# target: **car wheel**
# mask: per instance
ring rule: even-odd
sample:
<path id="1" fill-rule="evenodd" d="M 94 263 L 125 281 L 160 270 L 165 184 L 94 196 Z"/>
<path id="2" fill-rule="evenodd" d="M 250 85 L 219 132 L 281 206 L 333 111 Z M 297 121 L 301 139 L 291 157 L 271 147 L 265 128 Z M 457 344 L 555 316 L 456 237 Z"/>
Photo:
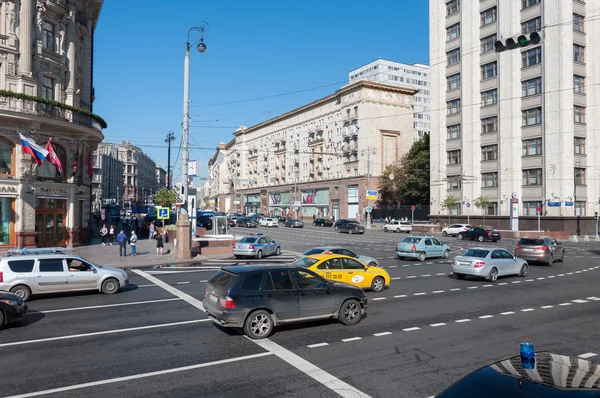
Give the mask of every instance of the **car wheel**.
<path id="1" fill-rule="evenodd" d="M 234 257 L 237 259 L 239 259 L 243 256 L 238 255 L 234 255 Z"/>
<path id="2" fill-rule="evenodd" d="M 553 255 L 554 254 L 550 253 L 550 257 L 548 262 L 547 263 L 548 266 L 552 266 L 554 261 Z"/>
<path id="3" fill-rule="evenodd" d="M 339 233 L 343 232 L 339 229 L 337 229 L 337 232 Z"/>
<path id="4" fill-rule="evenodd" d="M 281 254 L 281 250 L 279 246 L 276 248 L 276 250 L 275 255 L 279 255 Z"/>
<path id="5" fill-rule="evenodd" d="M 316 226 L 316 224 L 317 223 L 313 222 L 313 226 Z"/>
<path id="6" fill-rule="evenodd" d="M 352 230 L 350 228 L 348 231 L 348 234 L 352 234 Z"/>
<path id="7" fill-rule="evenodd" d="M 442 231 L 442 236 L 446 237 L 448 234 L 446 231 Z"/>
<path id="8" fill-rule="evenodd" d="M 257 255 L 256 253 L 256 258 L 258 259 L 262 259 L 263 256 L 262 251 L 263 250 L 258 250 Z"/>
<path id="9" fill-rule="evenodd" d="M 565 252 L 565 251 L 563 248 L 561 259 L 560 257 L 559 262 L 564 262 Z"/>
<path id="10" fill-rule="evenodd" d="M 386 232 L 387 234 L 388 230 L 387 227 L 385 227 L 383 228 L 384 232 Z"/>
<path id="11" fill-rule="evenodd" d="M 425 252 L 421 252 L 420 254 L 419 252 L 418 260 L 422 262 L 425 261 L 426 257 L 426 256 Z"/>
<path id="12" fill-rule="evenodd" d="M 497 242 L 497 240 L 492 240 L 493 243 Z"/>
<path id="13" fill-rule="evenodd" d="M 244 331 L 246 335 L 250 338 L 255 340 L 262 339 L 267 337 L 271 334 L 273 327 L 273 322 L 271 314 L 264 310 L 258 310 L 251 313 L 247 318 L 244 324 Z"/>
<path id="14" fill-rule="evenodd" d="M 102 283 L 101 290 L 103 294 L 109 295 L 118 292 L 119 288 L 119 283 L 117 279 L 113 278 L 108 278 Z"/>
<path id="15" fill-rule="evenodd" d="M 384 290 L 385 286 L 385 281 L 383 277 L 379 276 L 378 276 L 373 279 L 371 286 L 371 290 L 374 292 L 378 293 Z"/>
<path id="16" fill-rule="evenodd" d="M 449 250 L 445 250 L 442 257 L 445 259 L 447 259 L 449 257 L 450 253 L 450 251 Z"/>
<path id="17" fill-rule="evenodd" d="M 479 243 L 480 242 L 483 242 L 484 240 L 483 236 L 480 235 L 478 238 Z"/>
<path id="18" fill-rule="evenodd" d="M 467 275 L 459 273 L 454 273 L 454 274 L 457 278 L 461 280 L 465 279 L 465 276 Z"/>
<path id="19" fill-rule="evenodd" d="M 0 328 L 2 328 L 2 326 L 3 326 L 5 322 L 5 318 L 4 314 L 2 310 L 0 310 Z"/>
<path id="20" fill-rule="evenodd" d="M 340 308 L 338 318 L 343 325 L 354 325 L 360 322 L 362 315 L 361 307 L 359 303 L 355 300 L 351 299 L 344 302 Z"/>
<path id="21" fill-rule="evenodd" d="M 520 271 L 519 276 L 524 277 L 526 277 L 528 273 L 528 264 L 523 264 Z"/>
<path id="22" fill-rule="evenodd" d="M 464 238 L 463 234 L 458 234 L 457 237 L 459 240 L 463 240 Z"/>
<path id="23" fill-rule="evenodd" d="M 491 269 L 490 272 L 488 276 L 488 280 L 491 282 L 496 282 L 498 277 L 498 271 L 495 267 Z"/>
<path id="24" fill-rule="evenodd" d="M 24 301 L 28 301 L 31 297 L 31 289 L 28 287 L 24 285 L 17 285 L 10 289 L 10 292 L 17 295 Z"/>
<path id="25" fill-rule="evenodd" d="M 367 265 L 373 267 L 377 266 L 378 265 L 374 262 L 371 262 Z"/>

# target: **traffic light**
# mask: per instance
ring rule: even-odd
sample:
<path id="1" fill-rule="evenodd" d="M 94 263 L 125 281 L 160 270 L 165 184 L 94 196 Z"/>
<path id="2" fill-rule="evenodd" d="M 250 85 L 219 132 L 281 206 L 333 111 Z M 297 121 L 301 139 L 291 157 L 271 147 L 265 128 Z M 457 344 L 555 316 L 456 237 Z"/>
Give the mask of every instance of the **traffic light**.
<path id="1" fill-rule="evenodd" d="M 598 212 L 595 212 L 594 215 L 594 220 L 597 221 L 598 221 Z"/>
<path id="2" fill-rule="evenodd" d="M 525 47 L 531 45 L 539 44 L 541 41 L 541 36 L 539 32 L 533 32 L 527 35 L 524 34 L 519 36 L 515 39 L 516 38 L 509 38 L 504 41 L 498 40 L 494 43 L 495 51 L 497 52 L 501 52 L 508 49 L 509 50 L 514 49 L 518 47 Z"/>

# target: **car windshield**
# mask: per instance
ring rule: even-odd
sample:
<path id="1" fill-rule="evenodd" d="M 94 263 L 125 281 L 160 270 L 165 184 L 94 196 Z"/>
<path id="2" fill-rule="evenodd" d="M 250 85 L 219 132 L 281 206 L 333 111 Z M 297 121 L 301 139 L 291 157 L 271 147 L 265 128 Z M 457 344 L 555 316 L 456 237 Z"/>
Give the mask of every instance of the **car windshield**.
<path id="1" fill-rule="evenodd" d="M 294 265 L 306 268 L 311 266 L 317 262 L 319 260 L 316 260 L 312 258 L 307 257 L 303 257 L 292 264 Z"/>
<path id="2" fill-rule="evenodd" d="M 252 243 L 256 242 L 258 238 L 254 237 L 244 237 L 238 242 L 241 243 Z"/>
<path id="3" fill-rule="evenodd" d="M 323 253 L 326 250 L 322 248 L 313 248 L 303 253 L 303 255 L 308 256 L 310 255 Z"/>
<path id="4" fill-rule="evenodd" d="M 417 237 L 407 237 L 401 242 L 404 243 L 411 243 L 415 244 L 420 242 L 421 240 L 421 238 Z"/>
<path id="5" fill-rule="evenodd" d="M 460 255 L 462 256 L 467 257 L 484 258 L 488 256 L 489 250 L 479 249 L 469 249 L 467 250 Z"/>
<path id="6" fill-rule="evenodd" d="M 521 238 L 518 243 L 520 245 L 543 245 L 544 243 L 544 239 L 540 238 Z"/>

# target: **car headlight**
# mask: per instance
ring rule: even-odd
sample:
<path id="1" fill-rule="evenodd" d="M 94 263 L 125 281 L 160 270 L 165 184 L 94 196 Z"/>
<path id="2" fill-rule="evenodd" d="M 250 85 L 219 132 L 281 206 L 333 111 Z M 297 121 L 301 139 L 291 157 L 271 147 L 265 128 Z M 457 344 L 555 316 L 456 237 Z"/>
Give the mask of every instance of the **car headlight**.
<path id="1" fill-rule="evenodd" d="M 10 306 L 12 306 L 14 307 L 19 305 L 19 302 L 15 300 L 4 300 L 0 301 Z"/>

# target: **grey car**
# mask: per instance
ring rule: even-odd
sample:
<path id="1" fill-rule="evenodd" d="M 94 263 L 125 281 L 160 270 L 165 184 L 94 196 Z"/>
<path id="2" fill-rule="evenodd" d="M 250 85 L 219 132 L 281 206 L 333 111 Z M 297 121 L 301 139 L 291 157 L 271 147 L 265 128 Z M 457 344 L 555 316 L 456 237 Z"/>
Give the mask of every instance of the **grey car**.
<path id="1" fill-rule="evenodd" d="M 281 254 L 281 249 L 280 244 L 268 237 L 264 236 L 261 233 L 256 235 L 245 236 L 236 243 L 233 248 L 233 253 L 236 258 L 247 257 L 253 257 L 260 259 L 264 256 Z"/>
<path id="2" fill-rule="evenodd" d="M 304 223 L 301 220 L 297 219 L 289 219 L 284 222 L 284 227 L 298 228 L 302 228 L 304 227 Z"/>
<path id="3" fill-rule="evenodd" d="M 346 248 L 340 247 L 330 247 L 318 247 L 312 248 L 302 254 L 305 256 L 324 253 L 328 251 L 333 254 L 337 254 L 344 255 L 358 259 L 359 261 L 370 266 L 379 266 L 378 261 L 374 258 L 368 256 L 360 255 Z"/>
<path id="4" fill-rule="evenodd" d="M 565 254 L 565 250 L 562 243 L 551 237 L 522 237 L 515 246 L 515 256 L 516 256 L 525 260 L 541 262 L 551 266 L 555 261 L 564 262 Z"/>
<path id="5" fill-rule="evenodd" d="M 494 283 L 499 276 L 516 275 L 523 277 L 527 275 L 528 271 L 528 265 L 527 261 L 514 256 L 506 250 L 502 248 L 493 248 L 482 247 L 478 248 L 472 248 L 467 250 L 452 260 L 451 265 L 452 272 L 459 279 L 464 279 L 466 275 L 470 275 L 484 278 Z"/>
<path id="6" fill-rule="evenodd" d="M 0 258 L 0 291 L 8 291 L 17 295 L 26 301 L 33 295 L 49 293 L 96 290 L 105 294 L 113 294 L 118 292 L 120 288 L 127 286 L 129 282 L 128 274 L 121 269 L 105 267 L 95 264 L 79 256 L 62 253 L 44 253 L 43 249 L 38 252 L 34 249 L 25 254 L 9 254 Z"/>

